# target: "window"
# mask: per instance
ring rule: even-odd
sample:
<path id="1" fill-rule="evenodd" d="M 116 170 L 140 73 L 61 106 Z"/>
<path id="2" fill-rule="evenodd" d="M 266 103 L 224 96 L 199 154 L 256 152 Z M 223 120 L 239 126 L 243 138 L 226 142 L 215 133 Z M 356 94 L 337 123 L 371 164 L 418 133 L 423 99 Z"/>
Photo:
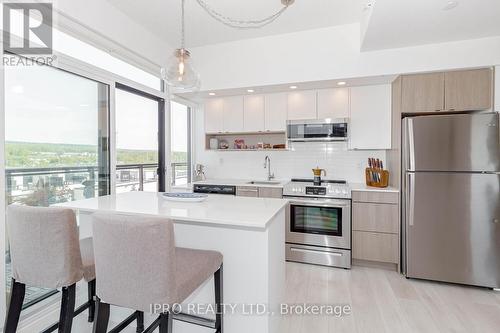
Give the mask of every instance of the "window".
<path id="1" fill-rule="evenodd" d="M 191 108 L 183 104 L 175 102 L 171 102 L 171 171 L 172 169 L 171 177 L 172 185 L 181 185 L 189 183 L 191 180 Z"/>
<path id="2" fill-rule="evenodd" d="M 5 91 L 6 196 L 7 204 L 15 203 L 32 206 L 47 206 L 58 203 L 109 194 L 110 185 L 108 120 L 109 114 L 109 86 L 83 77 L 50 67 L 49 66 L 5 66 Z M 55 291 L 36 288 L 27 288 L 25 306 L 31 305 Z M 8 245 L 6 247 L 7 275 L 10 270 Z"/>
<path id="3" fill-rule="evenodd" d="M 151 98 L 145 97 L 133 92 L 121 89 L 116 89 L 115 97 L 117 166 L 116 175 L 116 193 L 134 191 L 157 191 L 160 185 L 157 170 L 159 166 L 159 101 Z"/>

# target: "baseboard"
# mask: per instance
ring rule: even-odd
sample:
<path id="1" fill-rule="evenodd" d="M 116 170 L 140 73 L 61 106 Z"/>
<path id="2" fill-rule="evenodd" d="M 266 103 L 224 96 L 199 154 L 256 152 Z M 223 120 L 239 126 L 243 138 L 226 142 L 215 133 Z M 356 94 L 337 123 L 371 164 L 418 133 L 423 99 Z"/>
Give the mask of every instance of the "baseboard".
<path id="1" fill-rule="evenodd" d="M 394 263 L 389 263 L 372 261 L 357 259 L 353 259 L 352 261 L 352 265 L 355 266 L 360 266 L 365 267 L 382 269 L 394 271 L 398 271 L 398 265 Z"/>

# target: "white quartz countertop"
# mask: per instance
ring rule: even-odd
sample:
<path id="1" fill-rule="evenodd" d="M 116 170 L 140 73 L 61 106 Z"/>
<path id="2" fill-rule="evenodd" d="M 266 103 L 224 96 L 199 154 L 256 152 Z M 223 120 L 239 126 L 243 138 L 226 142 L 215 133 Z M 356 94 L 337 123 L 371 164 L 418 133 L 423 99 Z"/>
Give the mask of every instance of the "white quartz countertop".
<path id="1" fill-rule="evenodd" d="M 399 193 L 399 189 L 398 189 L 394 187 L 388 187 L 384 188 L 372 187 L 368 186 L 364 183 L 349 183 L 349 185 L 351 189 L 351 191 L 362 191 L 381 192 L 386 192 Z"/>
<path id="2" fill-rule="evenodd" d="M 265 229 L 269 223 L 286 205 L 288 201 L 283 199 L 259 198 L 240 197 L 228 195 L 209 195 L 204 202 L 180 202 L 168 201 L 163 198 L 161 193 L 153 192 L 129 192 L 58 204 L 57 206 L 77 209 L 82 212 L 116 212 L 130 214 L 138 214 L 167 217 L 179 221 L 225 226 L 232 227 Z"/>
<path id="3" fill-rule="evenodd" d="M 272 183 L 266 183 L 266 180 L 260 179 L 256 179 L 252 180 L 248 179 L 208 179 L 206 180 L 193 182 L 193 184 L 222 185 L 235 186 L 262 187 L 283 188 L 291 180 L 283 180 L 275 179 L 271 180 Z M 250 183 L 253 181 L 260 183 L 254 184 Z"/>

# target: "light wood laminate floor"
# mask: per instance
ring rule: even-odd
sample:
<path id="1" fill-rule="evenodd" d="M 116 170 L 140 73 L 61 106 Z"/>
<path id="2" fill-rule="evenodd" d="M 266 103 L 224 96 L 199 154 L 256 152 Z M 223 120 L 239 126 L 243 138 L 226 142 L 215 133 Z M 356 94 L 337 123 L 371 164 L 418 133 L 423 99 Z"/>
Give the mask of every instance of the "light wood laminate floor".
<path id="1" fill-rule="evenodd" d="M 287 263 L 286 303 L 294 304 L 305 303 L 343 305 L 351 305 L 352 314 L 340 317 L 330 316 L 287 316 L 283 318 L 281 333 L 385 332 L 470 332 L 500 332 L 500 293 L 485 289 L 468 287 L 410 279 L 406 279 L 396 272 L 380 269 L 355 266 L 350 270 L 332 268 L 294 263 Z M 86 315 L 82 315 L 74 321 L 74 332 L 91 332 L 91 325 L 86 322 Z M 131 333 L 135 330 L 131 326 L 125 333 Z"/>

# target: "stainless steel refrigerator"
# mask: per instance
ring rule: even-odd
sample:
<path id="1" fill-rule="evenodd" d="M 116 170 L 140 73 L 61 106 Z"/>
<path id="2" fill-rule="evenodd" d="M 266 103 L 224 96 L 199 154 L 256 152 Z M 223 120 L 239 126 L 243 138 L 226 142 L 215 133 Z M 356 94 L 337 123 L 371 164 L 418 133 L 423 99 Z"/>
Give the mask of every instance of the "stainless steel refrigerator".
<path id="1" fill-rule="evenodd" d="M 500 154 L 499 117 L 498 113 L 473 113 L 469 114 L 435 115 L 408 117 L 403 119 L 403 215 L 404 234 L 402 246 L 403 252 L 403 267 L 408 277 L 496 288 L 500 287 Z"/>

